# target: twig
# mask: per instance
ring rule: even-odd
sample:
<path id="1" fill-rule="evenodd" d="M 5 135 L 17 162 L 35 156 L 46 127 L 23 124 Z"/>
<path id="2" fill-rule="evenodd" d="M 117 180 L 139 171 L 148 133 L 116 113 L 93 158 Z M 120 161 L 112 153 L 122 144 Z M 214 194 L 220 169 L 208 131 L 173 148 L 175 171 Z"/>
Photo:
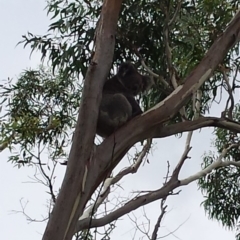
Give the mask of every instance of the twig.
<path id="1" fill-rule="evenodd" d="M 82 215 L 79 219 L 80 220 L 87 218 L 91 215 L 92 212 L 95 212 L 102 203 L 106 198 L 110 192 L 110 187 L 118 182 L 125 176 L 128 174 L 132 173 L 136 173 L 140 166 L 144 158 L 148 152 L 151 146 L 151 141 L 147 141 L 142 150 L 135 163 L 120 172 L 114 177 L 110 177 L 106 179 L 104 183 L 103 188 L 96 202 L 89 207 Z M 94 211 L 93 210 L 94 207 Z"/>
<path id="2" fill-rule="evenodd" d="M 222 151 L 222 152 L 218 158 L 217 161 L 214 162 L 204 169 L 193 175 L 189 177 L 182 180 L 180 180 L 180 186 L 188 185 L 190 183 L 198 179 L 199 179 L 204 176 L 211 172 L 213 170 L 220 167 L 224 167 L 232 165 L 238 167 L 240 167 L 240 162 L 230 161 L 223 162 L 222 159 L 225 157 L 229 150 L 235 147 L 239 147 L 239 144 L 233 144 L 228 147 L 229 148 L 224 148 Z"/>
<path id="3" fill-rule="evenodd" d="M 226 103 L 225 109 L 225 113 L 228 113 L 228 117 L 231 119 L 233 119 L 233 115 L 234 103 L 234 99 L 231 86 L 230 87 L 229 79 L 226 73 L 226 71 L 223 67 L 222 65 L 221 68 L 220 68 L 223 75 L 223 79 L 225 82 L 227 86 L 227 89 L 226 89 L 229 95 L 229 97 Z M 228 110 L 228 105 L 230 101 L 230 106 Z"/>
<path id="4" fill-rule="evenodd" d="M 172 18 L 169 22 L 168 25 L 169 29 L 173 24 L 173 22 L 174 24 L 177 17 L 181 7 L 182 0 L 179 0 L 177 6 L 176 10 L 173 17 Z"/>
<path id="5" fill-rule="evenodd" d="M 154 230 L 152 234 L 151 240 L 157 240 L 157 233 L 160 227 L 160 224 L 166 212 L 167 206 L 168 205 L 164 206 L 164 204 L 166 200 L 166 198 L 165 198 L 161 200 L 161 205 L 160 203 L 161 208 L 161 212 L 160 216 L 159 216 L 157 221 L 154 227 Z"/>
<path id="6" fill-rule="evenodd" d="M 174 169 L 172 177 L 172 180 L 174 180 L 178 179 L 179 174 L 182 167 L 186 159 L 190 157 L 187 156 L 190 151 L 192 148 L 191 146 L 190 148 L 191 138 L 192 140 L 193 131 L 190 131 L 187 136 L 186 142 L 185 145 L 185 149 L 179 162 L 175 169 Z M 202 92 L 201 90 L 197 90 L 197 91 L 193 98 L 193 109 L 194 113 L 193 120 L 194 120 L 198 119 L 200 115 L 201 101 L 202 96 Z"/>

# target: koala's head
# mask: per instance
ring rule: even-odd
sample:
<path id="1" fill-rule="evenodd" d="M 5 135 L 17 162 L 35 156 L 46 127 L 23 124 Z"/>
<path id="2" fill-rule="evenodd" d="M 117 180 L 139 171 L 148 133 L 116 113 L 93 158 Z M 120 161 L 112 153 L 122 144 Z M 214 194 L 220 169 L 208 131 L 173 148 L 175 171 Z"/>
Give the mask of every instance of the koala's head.
<path id="1" fill-rule="evenodd" d="M 148 76 L 141 75 L 137 70 L 131 63 L 127 62 L 126 63 L 122 63 L 119 68 L 117 75 L 121 82 L 125 87 L 127 89 L 131 92 L 134 96 L 149 89 L 153 84 L 153 80 Z"/>

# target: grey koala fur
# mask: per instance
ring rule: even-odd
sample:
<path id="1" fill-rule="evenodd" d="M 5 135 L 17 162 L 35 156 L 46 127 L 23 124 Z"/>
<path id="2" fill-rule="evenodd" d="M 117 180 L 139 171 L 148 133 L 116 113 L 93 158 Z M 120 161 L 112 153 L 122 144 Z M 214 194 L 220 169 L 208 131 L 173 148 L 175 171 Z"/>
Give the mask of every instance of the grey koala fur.
<path id="1" fill-rule="evenodd" d="M 116 75 L 105 82 L 103 89 L 102 100 L 100 104 L 98 120 L 97 125 L 97 134 L 103 137 L 107 137 L 117 130 L 121 126 L 134 117 L 141 114 L 142 111 L 138 103 L 135 99 L 135 96 L 149 89 L 153 84 L 153 80 L 149 76 L 141 75 L 131 63 L 127 62 L 121 64 Z"/>

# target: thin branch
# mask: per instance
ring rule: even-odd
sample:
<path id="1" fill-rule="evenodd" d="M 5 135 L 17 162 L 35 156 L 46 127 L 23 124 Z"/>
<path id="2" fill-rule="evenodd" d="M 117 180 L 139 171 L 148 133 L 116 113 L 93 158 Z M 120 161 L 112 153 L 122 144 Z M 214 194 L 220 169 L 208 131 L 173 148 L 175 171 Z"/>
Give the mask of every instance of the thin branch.
<path id="1" fill-rule="evenodd" d="M 170 125 L 166 126 L 157 126 L 146 134 L 146 137 L 159 138 L 161 138 L 181 133 L 190 131 L 195 130 L 206 127 L 218 127 L 224 129 L 225 129 L 236 132 L 236 133 L 240 133 L 240 124 L 237 122 L 230 119 L 223 118 L 209 117 L 200 117 L 199 119 L 191 121 L 187 121 Z"/>
<path id="2" fill-rule="evenodd" d="M 44 218 L 40 220 L 34 219 L 31 217 L 26 213 L 26 209 L 28 204 L 28 200 L 24 205 L 23 203 L 23 199 L 20 199 L 20 201 L 21 209 L 23 210 L 19 211 L 15 210 L 11 211 L 12 213 L 16 214 L 20 213 L 24 215 L 25 216 L 27 221 L 31 223 L 32 222 L 44 222 L 49 219 L 47 218 L 49 217 Z"/>
<path id="3" fill-rule="evenodd" d="M 147 221 L 147 223 L 144 223 L 144 222 L 140 224 L 139 222 L 138 224 L 138 218 L 136 217 L 134 213 L 132 213 L 132 214 L 134 218 L 134 220 L 129 214 L 128 216 L 133 223 L 134 221 L 135 229 L 135 235 L 137 231 L 137 230 L 141 232 L 143 234 L 149 239 L 150 239 L 149 234 L 148 235 L 150 228 L 150 219 L 147 217 L 144 206 L 143 207 L 143 215 L 144 217 Z M 146 229 L 145 225 L 147 225 L 148 229 Z"/>
<path id="4" fill-rule="evenodd" d="M 153 72 L 146 64 L 142 56 L 138 50 L 139 49 L 133 48 L 133 50 L 140 60 L 141 62 L 141 64 L 143 67 L 151 76 L 156 78 L 159 79 L 159 80 L 162 84 L 168 88 L 170 87 L 166 80 L 162 77 L 164 76 L 161 76 Z"/>
<path id="5" fill-rule="evenodd" d="M 146 141 L 148 142 L 144 145 L 143 149 L 138 157 L 136 161 L 132 166 L 128 167 L 120 172 L 114 177 L 110 177 L 105 180 L 103 188 L 96 202 L 89 207 L 83 214 L 79 219 L 80 220 L 82 220 L 90 217 L 92 213 L 95 213 L 100 205 L 101 205 L 106 198 L 110 192 L 110 187 L 118 182 L 125 176 L 131 173 L 133 173 L 132 174 L 137 172 L 144 158 L 150 149 L 151 147 L 151 141 Z M 93 209 L 94 207 L 94 211 Z"/>
<path id="6" fill-rule="evenodd" d="M 111 222 L 128 213 L 134 210 L 151 202 L 155 201 L 159 199 L 165 198 L 169 195 L 173 195 L 169 192 L 172 192 L 177 186 L 178 188 L 179 182 L 177 181 L 175 182 L 169 182 L 166 184 L 161 188 L 155 191 L 152 191 L 148 193 L 141 196 L 136 197 L 133 199 L 129 201 L 123 206 L 103 217 L 98 219 L 93 219 L 92 222 L 91 227 L 96 227 L 103 226 Z M 88 221 L 84 219 L 84 220 L 79 221 L 77 225 L 77 231 L 83 230 L 87 227 L 89 227 L 88 225 Z"/>
<path id="7" fill-rule="evenodd" d="M 233 144 L 227 148 L 223 150 L 222 154 L 219 156 L 218 160 L 203 170 L 185 179 L 179 181 L 172 178 L 162 187 L 156 191 L 152 191 L 148 193 L 141 196 L 136 197 L 128 202 L 123 206 L 105 216 L 101 218 L 92 220 L 91 227 L 98 227 L 106 225 L 124 215 L 140 207 L 157 200 L 166 198 L 168 195 L 172 195 L 173 190 L 181 186 L 187 185 L 192 182 L 206 175 L 215 169 L 220 167 L 231 166 L 229 165 L 240 167 L 240 162 L 231 161 L 223 162 L 222 160 L 229 150 L 234 147 L 238 147 L 238 144 Z M 77 223 L 77 231 L 83 230 L 87 227 L 89 227 L 88 222 L 85 218 Z"/>
<path id="8" fill-rule="evenodd" d="M 151 141 L 147 141 L 147 142 L 144 146 L 142 150 L 135 163 L 131 166 L 123 170 L 114 177 L 112 183 L 114 184 L 118 182 L 122 179 L 122 177 L 130 173 L 136 173 L 138 170 L 144 158 L 149 151 L 151 147 Z"/>
<path id="9" fill-rule="evenodd" d="M 171 235 L 173 235 L 175 238 L 180 239 L 176 236 L 175 235 L 174 233 L 182 226 L 189 220 L 189 216 L 187 219 L 176 228 L 172 231 L 169 231 L 171 232 L 165 235 L 160 237 L 161 238 L 165 238 Z"/>
<path id="10" fill-rule="evenodd" d="M 223 75 L 223 79 L 225 82 L 227 86 L 227 89 L 226 89 L 229 95 L 229 97 L 226 103 L 225 111 L 225 115 L 227 112 L 228 114 L 227 116 L 231 119 L 233 119 L 233 113 L 234 105 L 235 105 L 234 103 L 234 99 L 232 89 L 230 85 L 228 75 L 227 77 L 226 71 L 223 67 L 222 65 L 221 70 L 221 71 Z M 228 110 L 228 107 L 229 102 L 230 100 L 230 106 Z"/>
<path id="11" fill-rule="evenodd" d="M 204 169 L 193 175 L 189 177 L 182 180 L 180 180 L 180 186 L 188 185 L 190 183 L 196 180 L 201 178 L 201 177 L 205 176 L 209 173 L 215 169 L 220 167 L 233 166 L 240 167 L 240 162 L 231 161 L 227 161 L 223 162 L 222 159 L 225 157 L 229 150 L 235 147 L 239 147 L 239 144 L 233 144 L 228 147 L 229 148 L 224 148 L 222 151 L 222 152 L 218 158 L 217 161 L 214 162 Z"/>
<path id="12" fill-rule="evenodd" d="M 166 80 L 161 76 L 153 72 L 145 63 L 142 57 L 141 59 L 141 64 L 144 68 L 151 76 L 155 77 L 164 85 L 169 88 L 170 87 Z"/>
<path id="13" fill-rule="evenodd" d="M 38 168 L 41 174 L 47 183 L 43 185 L 48 186 L 49 190 L 50 190 L 49 193 L 52 199 L 53 203 L 57 202 L 56 201 L 56 197 L 54 193 L 52 181 L 51 177 L 48 176 L 43 167 L 43 165 L 41 161 L 41 153 L 40 148 L 41 144 L 39 141 L 38 146 L 38 154 L 37 156 L 35 155 L 31 152 L 27 150 L 28 153 L 38 161 L 39 162 L 35 165 L 39 167 Z"/>
<path id="14" fill-rule="evenodd" d="M 169 22 L 168 25 L 169 28 L 175 23 L 176 19 L 181 8 L 181 6 L 182 0 L 179 0 L 177 4 L 177 7 L 173 17 L 172 18 Z"/>
<path id="15" fill-rule="evenodd" d="M 190 157 L 187 156 L 190 151 L 192 147 L 187 146 L 185 149 L 183 154 L 178 164 L 174 170 L 171 178 L 173 180 L 177 180 L 179 175 L 179 173 L 186 159 Z"/>
<path id="16" fill-rule="evenodd" d="M 157 240 L 157 233 L 160 227 L 160 223 L 161 223 L 164 216 L 166 212 L 167 206 L 168 205 L 164 206 L 166 199 L 162 199 L 161 202 L 160 206 L 161 208 L 161 212 L 160 216 L 159 216 L 157 221 L 154 227 L 154 230 L 152 234 L 151 240 Z"/>
<path id="17" fill-rule="evenodd" d="M 186 159 L 189 158 L 188 155 L 188 154 L 192 148 L 191 146 L 190 148 L 191 138 L 192 140 L 193 131 L 190 131 L 187 136 L 186 142 L 185 145 L 185 149 L 181 158 L 178 164 L 174 170 L 173 173 L 172 178 L 178 179 L 179 174 L 182 167 Z M 193 97 L 193 109 L 194 113 L 193 120 L 197 119 L 199 118 L 201 105 L 202 92 L 201 90 L 197 90 Z"/>

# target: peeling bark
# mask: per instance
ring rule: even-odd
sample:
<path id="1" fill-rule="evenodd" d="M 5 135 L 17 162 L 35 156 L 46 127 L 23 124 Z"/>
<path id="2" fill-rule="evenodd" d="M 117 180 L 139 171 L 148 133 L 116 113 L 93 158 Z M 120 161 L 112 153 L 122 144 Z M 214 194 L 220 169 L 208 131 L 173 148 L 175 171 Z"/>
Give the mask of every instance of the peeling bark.
<path id="1" fill-rule="evenodd" d="M 91 164 L 91 156 L 94 149 L 94 141 L 99 104 L 101 100 L 101 90 L 110 68 L 111 67 L 115 43 L 115 35 L 119 13 L 121 8 L 122 0 L 105 0 L 103 4 L 102 10 L 96 33 L 96 45 L 95 54 L 89 67 L 86 76 L 77 124 L 70 153 L 66 172 L 58 198 L 52 212 L 43 237 L 43 240 L 62 240 L 60 239 L 68 240 L 72 239 L 77 221 L 79 217 L 83 212 L 87 200 L 89 196 L 89 192 L 84 192 L 85 184 L 85 180 L 89 172 L 88 169 Z"/>

